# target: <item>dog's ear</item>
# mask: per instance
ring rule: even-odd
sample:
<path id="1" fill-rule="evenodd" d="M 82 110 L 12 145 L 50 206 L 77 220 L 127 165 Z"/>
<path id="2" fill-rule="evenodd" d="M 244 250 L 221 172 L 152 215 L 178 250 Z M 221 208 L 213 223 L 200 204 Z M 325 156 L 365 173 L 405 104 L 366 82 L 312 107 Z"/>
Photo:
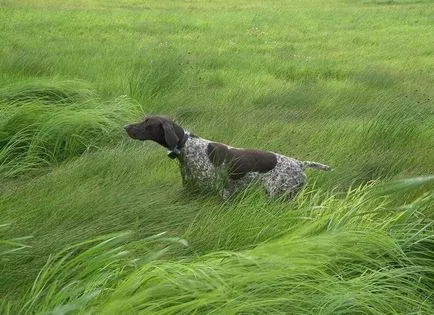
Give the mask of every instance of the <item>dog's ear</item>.
<path id="1" fill-rule="evenodd" d="M 174 128 L 173 123 L 172 123 L 165 119 L 161 119 L 161 125 L 164 132 L 164 137 L 168 148 L 170 149 L 174 149 L 177 145 L 180 139 L 179 138 L 176 133 Z"/>

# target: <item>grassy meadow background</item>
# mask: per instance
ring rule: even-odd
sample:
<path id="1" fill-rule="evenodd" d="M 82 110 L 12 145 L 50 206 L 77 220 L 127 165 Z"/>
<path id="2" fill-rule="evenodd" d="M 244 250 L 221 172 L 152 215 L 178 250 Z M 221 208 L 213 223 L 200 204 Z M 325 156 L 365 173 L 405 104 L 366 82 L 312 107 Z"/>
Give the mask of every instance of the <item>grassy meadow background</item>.
<path id="1" fill-rule="evenodd" d="M 434 6 L 430 0 L 230 1 L 46 0 L 0 0 L 0 237 L 0 314 L 384 314 L 434 314 L 434 99 Z M 318 161 L 335 167 L 332 173 L 309 170 L 307 187 L 292 203 L 270 202 L 254 189 L 224 204 L 215 196 L 196 195 L 183 190 L 177 164 L 166 157 L 166 151 L 152 143 L 139 143 L 127 138 L 122 127 L 149 114 L 169 115 L 187 129 L 203 137 L 237 146 L 275 151 L 304 160 Z"/>

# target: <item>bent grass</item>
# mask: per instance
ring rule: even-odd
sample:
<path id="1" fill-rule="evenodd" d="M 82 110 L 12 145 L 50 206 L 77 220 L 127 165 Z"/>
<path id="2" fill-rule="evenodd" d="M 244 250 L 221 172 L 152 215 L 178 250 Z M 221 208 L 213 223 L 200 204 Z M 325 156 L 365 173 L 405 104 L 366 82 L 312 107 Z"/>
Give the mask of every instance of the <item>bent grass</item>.
<path id="1" fill-rule="evenodd" d="M 0 287 L 1 313 L 215 313 L 384 314 L 402 313 L 433 314 L 433 200 L 434 146 L 432 78 L 433 7 L 429 1 L 348 1 L 234 2 L 116 2 L 92 1 L 68 3 L 62 0 L 44 1 L 3 1 L 0 17 L 6 26 L 0 34 L 0 68 L 0 217 L 1 227 Z M 270 202 L 254 189 L 225 204 L 214 196 L 192 195 L 182 189 L 176 164 L 163 158 L 164 152 L 154 144 L 141 144 L 127 140 L 121 126 L 149 114 L 166 114 L 199 136 L 239 147 L 260 148 L 333 166 L 334 172 L 324 174 L 308 170 L 309 184 L 293 203 Z"/>

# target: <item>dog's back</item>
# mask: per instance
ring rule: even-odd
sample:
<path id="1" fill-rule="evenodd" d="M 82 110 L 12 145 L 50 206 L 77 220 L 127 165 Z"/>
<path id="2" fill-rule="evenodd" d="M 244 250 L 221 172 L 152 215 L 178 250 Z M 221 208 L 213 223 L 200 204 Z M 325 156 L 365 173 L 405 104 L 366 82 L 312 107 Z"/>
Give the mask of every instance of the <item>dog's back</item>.
<path id="1" fill-rule="evenodd" d="M 198 186 L 209 189 L 218 189 L 224 197 L 228 197 L 247 186 L 253 182 L 261 184 L 265 189 L 268 196 L 273 197 L 285 194 L 292 197 L 302 188 L 306 181 L 306 177 L 303 171 L 307 167 L 330 171 L 330 167 L 320 163 L 308 161 L 304 162 L 276 153 L 266 151 L 236 148 L 200 138 L 191 138 L 186 142 L 181 154 L 180 160 L 181 172 L 184 184 Z"/>

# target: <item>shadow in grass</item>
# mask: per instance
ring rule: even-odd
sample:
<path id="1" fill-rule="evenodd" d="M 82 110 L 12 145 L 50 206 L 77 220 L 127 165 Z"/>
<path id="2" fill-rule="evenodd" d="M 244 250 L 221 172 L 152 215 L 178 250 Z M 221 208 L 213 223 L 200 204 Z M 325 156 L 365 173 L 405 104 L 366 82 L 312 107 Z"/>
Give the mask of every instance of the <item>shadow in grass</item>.
<path id="1" fill-rule="evenodd" d="M 316 85 L 310 84 L 305 85 L 299 85 L 272 91 L 264 94 L 256 98 L 253 102 L 256 108 L 267 108 L 272 107 L 288 109 L 301 109 L 309 111 L 317 104 L 321 96 Z"/>
<path id="2" fill-rule="evenodd" d="M 355 81 L 363 83 L 370 87 L 381 89 L 385 88 L 389 88 L 399 83 L 402 79 L 402 75 L 395 73 L 391 70 L 383 67 L 377 66 L 372 66 L 366 68 L 362 71 L 358 73 L 354 76 Z"/>
<path id="3" fill-rule="evenodd" d="M 314 63 L 294 64 L 296 63 L 282 64 L 280 63 L 269 69 L 270 73 L 274 74 L 276 78 L 281 79 L 288 81 L 301 82 L 316 82 L 320 80 L 329 80 L 331 79 L 342 80 L 348 77 L 348 73 L 339 68 L 337 65 L 329 62 L 324 62 L 322 63 Z"/>
<path id="4" fill-rule="evenodd" d="M 36 52 L 33 50 L 31 51 L 27 51 L 12 53 L 2 57 L 4 58 L 0 64 L 0 68 L 1 72 L 5 73 L 9 73 L 15 76 L 18 75 L 28 77 L 40 77 L 49 75 L 53 75 L 54 66 L 50 59 L 48 58 L 46 54 Z"/>

